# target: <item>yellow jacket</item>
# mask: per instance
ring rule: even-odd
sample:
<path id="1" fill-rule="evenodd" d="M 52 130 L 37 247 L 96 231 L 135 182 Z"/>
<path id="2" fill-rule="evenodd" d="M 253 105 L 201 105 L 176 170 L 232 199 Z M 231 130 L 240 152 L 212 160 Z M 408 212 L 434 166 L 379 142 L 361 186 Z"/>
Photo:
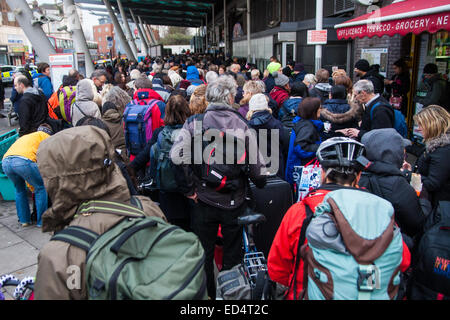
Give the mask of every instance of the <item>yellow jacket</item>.
<path id="1" fill-rule="evenodd" d="M 5 154 L 3 158 L 4 159 L 9 156 L 19 156 L 24 157 L 31 160 L 31 161 L 36 162 L 36 154 L 39 146 L 41 142 L 51 136 L 46 133 L 41 131 L 37 131 L 29 134 L 24 135 L 14 142 Z"/>

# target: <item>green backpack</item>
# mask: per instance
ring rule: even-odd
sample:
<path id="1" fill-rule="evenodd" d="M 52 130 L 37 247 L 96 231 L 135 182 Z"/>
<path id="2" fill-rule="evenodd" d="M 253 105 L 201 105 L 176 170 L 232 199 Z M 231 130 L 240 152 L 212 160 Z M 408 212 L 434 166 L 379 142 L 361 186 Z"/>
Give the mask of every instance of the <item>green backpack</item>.
<path id="1" fill-rule="evenodd" d="M 167 126 L 159 133 L 157 141 L 152 147 L 151 152 L 151 158 L 152 164 L 156 169 L 156 185 L 158 189 L 167 192 L 175 192 L 179 191 L 179 188 L 175 178 L 174 164 L 170 158 L 170 151 L 176 139 L 180 132 L 182 125 L 176 126 Z"/>
<path id="2" fill-rule="evenodd" d="M 206 284 L 206 275 L 204 271 L 205 256 L 201 243 L 193 233 L 187 232 L 176 226 L 170 224 L 159 218 L 144 216 L 143 212 L 137 207 L 116 202 L 104 201 L 90 201 L 82 204 L 78 210 L 78 214 L 101 213 L 109 213 L 127 217 L 100 236 L 93 231 L 77 226 L 69 226 L 53 236 L 51 240 L 57 240 L 69 243 L 87 251 L 85 275 L 90 300 L 123 300 L 127 299 L 136 300 L 200 300 L 207 299 Z"/>

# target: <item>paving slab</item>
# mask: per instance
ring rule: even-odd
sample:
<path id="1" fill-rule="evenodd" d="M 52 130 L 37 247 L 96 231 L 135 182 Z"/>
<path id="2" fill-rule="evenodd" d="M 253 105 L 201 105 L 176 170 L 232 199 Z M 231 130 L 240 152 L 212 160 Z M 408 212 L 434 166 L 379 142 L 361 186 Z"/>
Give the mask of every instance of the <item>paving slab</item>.
<path id="1" fill-rule="evenodd" d="M 21 237 L 17 235 L 6 227 L 0 227 L 0 249 L 6 248 L 14 245 L 24 241 Z M 2 258 L 1 256 L 0 259 Z"/>
<path id="2" fill-rule="evenodd" d="M 37 264 L 37 259 L 39 251 L 28 243 L 24 241 L 14 245 L 1 249 L 0 250 L 0 275 L 6 274 L 30 267 Z"/>
<path id="3" fill-rule="evenodd" d="M 39 250 L 49 241 L 52 235 L 51 233 L 46 233 L 42 232 L 42 228 L 39 228 L 35 226 L 32 226 L 16 233 L 17 236 L 22 239 L 29 243 L 30 245 Z"/>

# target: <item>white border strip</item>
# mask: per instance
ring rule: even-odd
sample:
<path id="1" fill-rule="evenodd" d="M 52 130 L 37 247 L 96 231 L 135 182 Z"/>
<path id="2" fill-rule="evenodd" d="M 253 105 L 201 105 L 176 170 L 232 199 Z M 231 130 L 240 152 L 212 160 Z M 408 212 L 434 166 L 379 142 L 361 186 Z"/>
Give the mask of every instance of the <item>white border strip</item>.
<path id="1" fill-rule="evenodd" d="M 408 12 L 401 13 L 388 16 L 377 17 L 368 19 L 345 23 L 339 24 L 334 26 L 335 29 L 341 28 L 361 25 L 366 24 L 378 23 L 386 21 L 422 16 L 443 12 L 450 11 L 450 3 L 449 5 L 445 5 L 437 7 L 430 8 Z M 376 11 L 372 12 L 376 14 Z"/>

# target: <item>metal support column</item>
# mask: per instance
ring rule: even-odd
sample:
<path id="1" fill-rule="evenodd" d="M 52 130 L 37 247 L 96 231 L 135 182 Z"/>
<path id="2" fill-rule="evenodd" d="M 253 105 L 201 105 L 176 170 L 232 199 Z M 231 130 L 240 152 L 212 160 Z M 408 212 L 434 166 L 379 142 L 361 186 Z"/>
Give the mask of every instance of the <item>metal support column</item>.
<path id="1" fill-rule="evenodd" d="M 208 47 L 208 12 L 206 15 L 206 19 L 205 28 L 206 26 L 205 34 L 206 50 L 205 49 L 206 53 L 209 53 L 208 50 L 209 52 Z"/>
<path id="2" fill-rule="evenodd" d="M 247 63 L 249 63 L 251 59 L 251 43 L 250 34 L 251 30 L 250 25 L 250 0 L 247 0 Z"/>
<path id="3" fill-rule="evenodd" d="M 316 30 L 322 30 L 323 24 L 323 0 L 316 0 Z M 317 71 L 321 68 L 322 62 L 321 63 L 322 57 L 322 45 L 315 45 L 315 71 Z"/>
<path id="4" fill-rule="evenodd" d="M 45 62 L 49 62 L 49 54 L 55 54 L 56 52 L 50 41 L 45 33 L 39 24 L 32 24 L 33 14 L 26 0 L 6 0 L 7 3 L 10 9 L 14 14 L 18 23 L 23 30 L 25 34 L 30 41 L 33 48 L 40 61 Z"/>
<path id="5" fill-rule="evenodd" d="M 144 34 L 145 31 L 143 31 L 142 25 L 138 23 L 134 14 L 132 10 L 130 8 L 129 10 L 133 21 L 136 26 L 139 36 L 141 40 L 141 44 L 142 46 L 141 51 L 147 56 L 149 53 L 149 45 L 148 40 Z"/>
<path id="6" fill-rule="evenodd" d="M 228 46 L 227 42 L 228 34 L 227 20 L 226 9 L 226 0 L 224 0 L 224 40 L 225 48 L 224 46 L 225 59 L 227 58 L 228 50 Z"/>
<path id="7" fill-rule="evenodd" d="M 151 39 L 152 44 L 155 45 L 157 44 L 157 42 L 155 38 L 152 30 L 150 26 L 151 25 L 146 24 L 146 27 L 149 35 Z"/>
<path id="8" fill-rule="evenodd" d="M 103 0 L 104 3 L 108 11 L 108 13 L 112 21 L 117 35 L 123 47 L 128 58 L 128 59 L 132 59 L 137 60 L 129 44 L 126 40 L 126 39 L 125 35 L 113 10 L 109 0 Z"/>
<path id="9" fill-rule="evenodd" d="M 72 36 L 74 44 L 74 48 L 76 53 L 85 53 L 85 58 L 86 76 L 89 77 L 95 69 L 93 62 L 80 21 L 74 1 L 75 0 L 63 0 L 64 15 L 68 20 L 68 29 Z"/>
<path id="10" fill-rule="evenodd" d="M 122 5 L 121 0 L 117 0 L 117 2 L 119 9 L 120 14 L 122 18 L 123 24 L 125 26 L 125 30 L 127 35 L 127 40 L 131 45 L 131 49 L 137 61 L 138 51 L 135 42 L 133 34 L 131 31 L 126 14 Z"/>

